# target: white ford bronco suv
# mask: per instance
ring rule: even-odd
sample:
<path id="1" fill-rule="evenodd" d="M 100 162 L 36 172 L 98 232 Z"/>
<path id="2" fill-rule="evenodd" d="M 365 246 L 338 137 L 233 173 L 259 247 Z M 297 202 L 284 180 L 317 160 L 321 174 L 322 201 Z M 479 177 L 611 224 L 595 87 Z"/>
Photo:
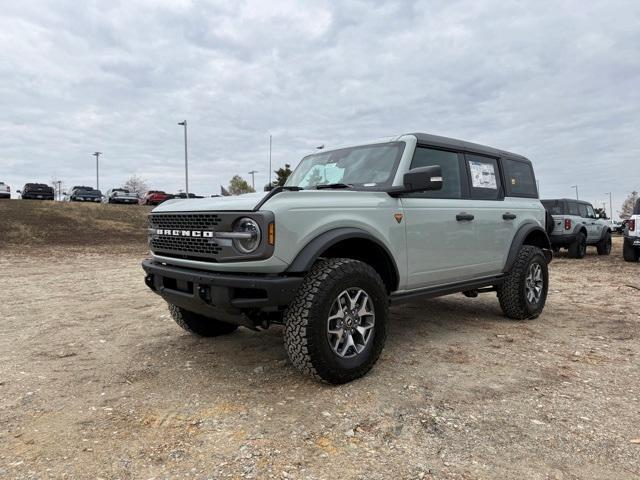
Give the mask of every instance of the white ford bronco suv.
<path id="1" fill-rule="evenodd" d="M 552 256 L 545 228 L 545 211 L 539 200 L 531 161 L 517 154 L 449 138 L 418 133 L 399 136 L 391 141 L 326 151 L 304 157 L 285 185 L 270 191 L 240 196 L 168 201 L 153 210 L 149 217 L 150 257 L 143 262 L 148 287 L 166 300 L 173 318 L 183 329 L 201 336 L 216 336 L 234 331 L 239 325 L 255 329 L 268 327 L 271 323 L 284 324 L 284 343 L 290 360 L 300 371 L 331 383 L 344 383 L 362 376 L 375 364 L 385 344 L 389 305 L 419 297 L 433 297 L 460 292 L 471 298 L 482 292 L 495 292 L 505 315 L 518 320 L 535 318 L 544 310 L 548 287 L 548 263 Z"/>
<path id="2" fill-rule="evenodd" d="M 632 262 L 637 262 L 640 258 L 640 199 L 638 199 L 635 204 L 632 216 L 628 220 L 624 232 L 623 257 L 625 261 Z"/>
<path id="3" fill-rule="evenodd" d="M 595 246 L 599 255 L 609 255 L 612 247 L 612 233 L 609 224 L 597 216 L 592 205 L 588 202 L 570 199 L 546 199 L 541 202 L 553 218 L 553 228 L 550 234 L 550 239 L 553 250 L 557 252 L 562 248 L 566 248 L 571 258 L 583 258 L 586 254 L 587 246 Z"/>

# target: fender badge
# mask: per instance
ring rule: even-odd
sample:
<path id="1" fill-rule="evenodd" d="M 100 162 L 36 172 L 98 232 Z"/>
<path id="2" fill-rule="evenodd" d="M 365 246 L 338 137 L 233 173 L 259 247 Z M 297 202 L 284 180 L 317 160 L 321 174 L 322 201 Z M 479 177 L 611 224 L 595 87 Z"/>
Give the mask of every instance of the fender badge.
<path id="1" fill-rule="evenodd" d="M 397 213 L 393 215 L 398 224 L 401 223 L 401 222 L 403 218 L 403 214 L 401 213 Z"/>

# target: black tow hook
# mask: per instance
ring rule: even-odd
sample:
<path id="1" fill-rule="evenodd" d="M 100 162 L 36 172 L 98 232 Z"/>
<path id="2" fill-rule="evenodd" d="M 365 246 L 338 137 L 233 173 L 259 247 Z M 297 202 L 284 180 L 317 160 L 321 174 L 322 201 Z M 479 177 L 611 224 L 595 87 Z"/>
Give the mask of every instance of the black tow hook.
<path id="1" fill-rule="evenodd" d="M 149 274 L 145 276 L 145 283 L 151 290 L 156 291 L 154 283 L 154 276 L 151 274 Z"/>

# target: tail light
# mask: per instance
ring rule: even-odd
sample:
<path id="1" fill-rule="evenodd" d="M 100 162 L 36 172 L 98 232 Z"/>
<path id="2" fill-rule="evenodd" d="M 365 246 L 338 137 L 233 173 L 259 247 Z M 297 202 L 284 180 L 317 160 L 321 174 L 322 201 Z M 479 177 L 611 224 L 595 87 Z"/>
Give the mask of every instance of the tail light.
<path id="1" fill-rule="evenodd" d="M 630 231 L 634 231 L 635 229 L 635 219 L 630 219 L 628 222 L 628 230 Z"/>
<path id="2" fill-rule="evenodd" d="M 571 230 L 572 224 L 572 223 L 571 219 L 565 219 L 564 222 L 564 229 L 567 230 Z"/>
<path id="3" fill-rule="evenodd" d="M 7 192 L 10 192 L 11 190 L 10 186 L 7 186 Z"/>

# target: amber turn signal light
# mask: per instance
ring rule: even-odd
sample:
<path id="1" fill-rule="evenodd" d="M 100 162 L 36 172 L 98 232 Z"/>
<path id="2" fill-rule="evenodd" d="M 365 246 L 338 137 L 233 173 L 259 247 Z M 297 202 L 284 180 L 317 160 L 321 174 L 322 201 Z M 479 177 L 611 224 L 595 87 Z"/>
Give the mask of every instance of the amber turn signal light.
<path id="1" fill-rule="evenodd" d="M 267 238 L 269 246 L 270 245 L 275 245 L 275 224 L 276 223 L 272 222 L 268 224 L 268 233 Z"/>

